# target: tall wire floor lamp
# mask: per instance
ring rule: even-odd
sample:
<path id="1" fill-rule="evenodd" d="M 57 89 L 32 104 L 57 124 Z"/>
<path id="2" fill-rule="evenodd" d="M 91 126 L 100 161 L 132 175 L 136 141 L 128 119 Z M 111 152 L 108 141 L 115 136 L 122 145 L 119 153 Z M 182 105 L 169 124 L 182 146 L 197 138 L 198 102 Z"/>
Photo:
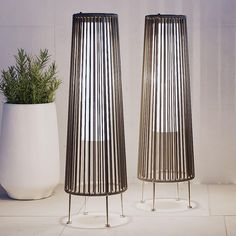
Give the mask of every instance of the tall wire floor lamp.
<path id="1" fill-rule="evenodd" d="M 69 195 L 69 212 L 68 223 L 71 223 L 71 195 L 85 196 L 85 206 L 87 201 L 86 197 L 105 196 L 106 200 L 106 227 L 110 227 L 109 218 L 109 211 L 108 196 L 116 194 L 121 194 L 121 205 L 122 211 L 121 215 L 123 216 L 123 198 L 122 193 L 127 190 L 127 183 L 126 162 L 122 94 L 120 55 L 118 24 L 118 16 L 115 14 L 97 13 L 79 13 L 73 15 L 71 59 L 69 99 L 68 118 L 67 149 L 66 158 L 65 183 L 65 190 Z"/>
<path id="2" fill-rule="evenodd" d="M 194 168 L 193 142 L 190 86 L 189 63 L 188 52 L 187 33 L 186 16 L 180 15 L 146 15 L 145 20 L 144 49 L 143 60 L 142 90 L 141 99 L 140 133 L 139 142 L 138 177 L 142 181 L 142 202 L 144 191 L 144 182 L 151 182 L 153 185 L 152 212 L 156 210 L 155 201 L 155 183 L 177 183 L 177 191 L 179 199 L 179 182 L 188 181 L 188 207 L 191 208 L 190 191 L 190 181 L 195 177 Z"/>

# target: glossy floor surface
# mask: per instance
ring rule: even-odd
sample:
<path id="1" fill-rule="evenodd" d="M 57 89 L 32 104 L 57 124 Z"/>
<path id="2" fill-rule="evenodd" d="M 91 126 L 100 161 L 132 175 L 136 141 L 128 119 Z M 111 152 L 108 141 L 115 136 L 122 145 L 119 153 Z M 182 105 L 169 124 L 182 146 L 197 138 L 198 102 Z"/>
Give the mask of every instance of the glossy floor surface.
<path id="1" fill-rule="evenodd" d="M 0 196 L 0 236 L 32 236 L 37 235 L 42 236 L 46 235 L 51 236 L 58 235 L 56 236 L 78 235 L 93 236 L 108 235 L 115 236 L 120 235 L 139 236 L 143 235 L 150 236 L 158 235 L 165 236 L 232 236 L 236 235 L 236 185 L 202 185 L 192 184 L 192 202 L 193 208 L 189 209 L 184 205 L 187 194 L 187 184 L 183 183 L 179 185 L 180 193 L 180 201 L 176 200 L 176 184 L 156 184 L 156 211 L 151 212 L 152 184 L 146 184 L 144 188 L 144 195 L 145 203 L 140 203 L 141 197 L 141 185 L 137 184 L 130 184 L 127 192 L 123 194 L 124 200 L 124 213 L 129 218 L 129 222 L 122 226 L 100 229 L 83 229 L 73 228 L 64 224 L 68 209 L 68 195 L 64 193 L 62 185 L 58 186 L 53 196 L 47 199 L 32 201 L 21 201 L 11 200 L 4 194 Z M 97 213 L 105 213 L 105 197 L 87 198 L 87 208 L 88 214 Z M 84 212 L 85 199 L 81 197 L 76 197 L 72 196 L 72 216 Z M 110 212 L 120 214 L 121 210 L 121 206 L 120 195 L 109 197 L 109 204 Z"/>

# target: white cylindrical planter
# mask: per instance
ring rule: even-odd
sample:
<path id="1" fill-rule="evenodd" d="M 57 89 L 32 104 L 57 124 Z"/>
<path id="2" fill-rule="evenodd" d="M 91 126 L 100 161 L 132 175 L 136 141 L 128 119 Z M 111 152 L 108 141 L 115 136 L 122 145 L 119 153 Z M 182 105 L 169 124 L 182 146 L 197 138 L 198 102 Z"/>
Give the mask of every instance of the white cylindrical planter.
<path id="1" fill-rule="evenodd" d="M 0 140 L 0 183 L 7 192 L 10 197 L 16 199 L 36 199 L 45 198 L 51 195 L 54 189 L 59 182 L 59 173 L 60 169 L 59 154 L 58 131 L 56 109 L 55 103 L 35 104 L 10 104 L 6 103 L 3 105 L 2 120 L 2 124 Z"/>

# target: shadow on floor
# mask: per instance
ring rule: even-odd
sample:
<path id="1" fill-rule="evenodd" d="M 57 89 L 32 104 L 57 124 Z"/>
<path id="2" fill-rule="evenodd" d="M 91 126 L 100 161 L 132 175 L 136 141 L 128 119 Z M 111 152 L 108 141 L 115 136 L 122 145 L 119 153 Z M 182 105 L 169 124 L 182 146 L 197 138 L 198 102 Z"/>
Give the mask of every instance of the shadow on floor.
<path id="1" fill-rule="evenodd" d="M 1 185 L 0 186 L 0 199 L 5 200 L 3 199 L 7 200 L 5 199 L 10 199 L 8 195 L 7 194 L 7 193 Z"/>

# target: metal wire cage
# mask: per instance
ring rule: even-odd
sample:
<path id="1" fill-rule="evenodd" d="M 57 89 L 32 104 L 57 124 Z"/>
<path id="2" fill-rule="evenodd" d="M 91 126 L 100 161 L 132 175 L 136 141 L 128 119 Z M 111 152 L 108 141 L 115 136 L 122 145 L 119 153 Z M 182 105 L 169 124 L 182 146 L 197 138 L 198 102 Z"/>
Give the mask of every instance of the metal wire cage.
<path id="1" fill-rule="evenodd" d="M 73 15 L 71 59 L 69 99 L 68 118 L 67 149 L 66 158 L 65 183 L 65 191 L 70 194 L 86 196 L 107 196 L 124 192 L 127 188 L 126 158 L 123 113 L 121 74 L 119 38 L 118 31 L 118 17 L 116 14 L 94 13 L 79 13 Z"/>
<path id="2" fill-rule="evenodd" d="M 113 194 L 121 193 L 127 189 L 126 163 L 125 150 L 125 143 L 123 117 L 123 110 L 119 45 L 118 28 L 118 17 L 114 14 L 79 13 L 73 15 L 72 43 L 71 56 L 70 90 L 68 120 L 67 153 L 65 183 L 65 191 L 72 194 L 89 196 Z"/>
<path id="3" fill-rule="evenodd" d="M 182 15 L 146 15 L 145 20 L 144 51 L 143 60 L 143 70 L 140 126 L 139 148 L 138 171 L 138 179 L 151 182 L 178 182 L 190 180 L 194 178 L 194 163 L 193 144 L 192 123 L 191 106 L 190 83 L 189 67 L 187 34 L 186 17 Z"/>

